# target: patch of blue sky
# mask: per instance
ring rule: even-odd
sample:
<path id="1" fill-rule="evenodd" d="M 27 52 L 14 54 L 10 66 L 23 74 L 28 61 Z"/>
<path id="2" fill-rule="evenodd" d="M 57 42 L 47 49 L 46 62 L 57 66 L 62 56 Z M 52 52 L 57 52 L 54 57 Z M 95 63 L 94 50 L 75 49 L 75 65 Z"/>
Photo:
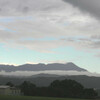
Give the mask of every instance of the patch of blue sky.
<path id="1" fill-rule="evenodd" d="M 13 22 L 15 19 L 13 17 L 7 17 L 3 18 L 0 18 L 0 22 L 6 22 L 4 23 Z"/>
<path id="2" fill-rule="evenodd" d="M 6 28 L 4 30 L 8 32 L 12 32 L 15 33 L 16 31 Z"/>
<path id="3" fill-rule="evenodd" d="M 37 62 L 46 61 L 44 60 L 50 61 L 52 58 L 52 60 L 56 60 L 57 59 L 58 61 L 57 57 L 58 59 L 58 55 L 56 55 L 49 53 L 44 53 L 38 52 L 34 50 L 24 49 L 14 49 L 6 48 L 8 49 L 0 48 L 0 55 L 2 59 L 1 58 L 0 62 L 12 63 L 19 64 L 23 64 L 27 62 Z M 63 56 L 62 57 L 63 59 Z"/>
<path id="4" fill-rule="evenodd" d="M 5 27 L 0 26 L 0 30 L 5 30 L 3 31 L 11 32 L 15 33 L 16 31 L 13 30 Z"/>
<path id="5" fill-rule="evenodd" d="M 44 62 L 47 60 L 48 61 L 52 61 L 50 60 L 54 61 L 63 59 L 66 60 L 66 55 L 59 54 L 59 55 L 55 53 L 56 54 L 52 53 L 44 53 L 33 50 L 25 49 L 27 48 L 23 49 L 18 49 L 6 48 L 8 49 L 1 47 L 0 50 L 0 55 L 2 59 L 1 58 L 0 62 L 12 63 L 19 64 L 23 64 L 27 62 L 35 62 L 39 63 Z"/>
<path id="6" fill-rule="evenodd" d="M 4 46 L 4 43 L 0 43 L 0 48 Z"/>
<path id="7" fill-rule="evenodd" d="M 13 22 L 17 20 L 32 20 L 35 19 L 31 16 L 22 17 L 24 16 L 21 17 L 21 16 L 18 17 L 8 17 L 0 18 L 0 22 L 8 23 Z"/>

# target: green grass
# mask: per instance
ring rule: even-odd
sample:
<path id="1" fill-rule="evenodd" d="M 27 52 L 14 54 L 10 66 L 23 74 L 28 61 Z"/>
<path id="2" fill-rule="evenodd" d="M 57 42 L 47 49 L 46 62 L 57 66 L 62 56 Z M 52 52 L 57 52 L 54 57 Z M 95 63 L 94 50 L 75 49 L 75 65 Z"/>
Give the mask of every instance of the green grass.
<path id="1" fill-rule="evenodd" d="M 61 98 L 55 98 L 43 97 L 39 97 L 25 96 L 0 96 L 0 100 L 87 100 L 85 99 L 75 99 Z"/>

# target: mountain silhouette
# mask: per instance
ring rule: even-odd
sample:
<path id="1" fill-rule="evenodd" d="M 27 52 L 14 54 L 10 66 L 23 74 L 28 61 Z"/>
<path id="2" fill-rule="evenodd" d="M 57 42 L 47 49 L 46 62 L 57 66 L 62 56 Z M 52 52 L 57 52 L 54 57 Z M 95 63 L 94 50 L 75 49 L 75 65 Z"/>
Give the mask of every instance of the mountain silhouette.
<path id="1" fill-rule="evenodd" d="M 72 70 L 70 71 L 74 70 L 72 71 L 86 71 L 88 70 L 79 67 L 73 63 L 70 62 L 70 63 L 63 64 L 59 63 L 44 64 L 41 63 L 37 64 L 26 64 L 17 66 L 11 65 L 0 65 L 0 71 L 2 71 L 2 70 L 7 72 L 18 71 L 44 71 L 49 70 L 47 71 L 52 70 L 57 70 L 68 71 Z"/>

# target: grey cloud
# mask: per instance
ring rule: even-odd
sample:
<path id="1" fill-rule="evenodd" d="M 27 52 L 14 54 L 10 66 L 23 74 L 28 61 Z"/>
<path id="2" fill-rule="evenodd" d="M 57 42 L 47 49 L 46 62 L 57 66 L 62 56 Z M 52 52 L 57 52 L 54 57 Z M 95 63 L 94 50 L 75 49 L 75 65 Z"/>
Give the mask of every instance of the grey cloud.
<path id="1" fill-rule="evenodd" d="M 1 6 L 0 18 L 4 17 L 4 18 L 8 18 L 8 15 L 11 19 L 13 16 L 14 21 L 8 23 L 6 22 L 0 22 L 0 26 L 2 26 L 5 28 L 10 29 L 16 31 L 15 33 L 13 32 L 9 32 L 6 30 L 4 30 L 0 31 L 0 42 L 5 43 L 5 45 L 10 46 L 24 47 L 41 51 L 51 51 L 51 49 L 64 46 L 71 46 L 76 48 L 89 49 L 93 46 L 96 45 L 94 40 L 93 38 L 89 39 L 87 38 L 94 35 L 98 35 L 100 32 L 100 23 L 96 20 L 87 15 L 84 14 L 77 9 L 73 7 L 69 4 L 64 2 L 61 0 L 0 0 L 0 8 Z M 70 4 L 74 4 L 75 2 L 75 6 L 78 6 L 83 10 L 84 9 L 84 4 L 86 8 L 85 8 L 88 12 L 89 11 L 91 10 L 87 10 L 87 7 L 89 4 L 88 0 L 87 1 L 81 0 L 67 0 L 66 1 L 72 3 Z M 34 41 L 28 40 L 21 41 L 21 39 L 28 38 L 33 38 L 37 39 L 42 38 L 49 38 L 47 37 L 52 37 L 59 40 L 56 41 Z M 72 37 L 65 41 L 60 38 L 60 39 L 57 38 L 61 37 L 63 36 L 64 37 Z M 76 40 L 75 41 L 75 36 L 83 36 L 87 37 L 83 39 L 79 38 Z M 31 18 L 27 18 L 27 14 L 29 16 L 31 16 Z M 91 8 L 90 5 L 89 8 L 94 9 L 94 7 Z M 91 0 L 91 4 L 92 2 L 94 0 Z M 14 42 L 9 42 L 9 41 L 13 41 Z M 77 4 L 76 2 L 78 2 L 78 5 Z M 82 4 L 82 9 L 81 7 Z M 95 48 L 96 49 L 97 45 Z M 91 11 L 92 14 L 92 10 Z"/>
<path id="2" fill-rule="evenodd" d="M 25 14 L 29 13 L 27 14 L 32 13 L 36 13 L 40 11 L 45 11 L 43 12 L 47 11 L 47 12 L 52 10 L 52 11 L 57 9 L 61 9 L 67 4 L 64 3 L 60 0 L 0 0 L 0 6 L 2 10 L 1 9 L 0 15 L 6 16 L 9 15 L 7 16 L 16 15 L 21 15 Z"/>
<path id="3" fill-rule="evenodd" d="M 83 11 L 84 12 L 90 13 L 90 14 L 95 16 L 96 17 L 100 19 L 100 1 L 98 0 L 64 0 L 62 1 L 68 2 L 75 6 L 76 7 L 77 7 Z"/>
<path id="4" fill-rule="evenodd" d="M 47 71 L 22 71 L 8 72 L 2 71 L 1 70 L 0 75 L 7 76 L 21 76 L 19 77 L 24 76 L 30 76 L 40 74 L 48 74 L 61 75 L 61 76 L 66 75 L 82 75 L 93 76 L 100 77 L 100 74 L 88 72 L 84 72 L 72 71 L 74 70 L 70 71 L 66 71 L 58 70 L 54 70 L 50 71 L 46 70 Z"/>

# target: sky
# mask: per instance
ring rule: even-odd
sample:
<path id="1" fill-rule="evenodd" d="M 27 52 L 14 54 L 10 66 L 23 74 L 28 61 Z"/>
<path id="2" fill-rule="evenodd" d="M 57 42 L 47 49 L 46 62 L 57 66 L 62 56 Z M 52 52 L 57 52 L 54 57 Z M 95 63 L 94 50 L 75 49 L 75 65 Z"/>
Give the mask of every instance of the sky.
<path id="1" fill-rule="evenodd" d="M 27 63 L 35 64 L 38 63 L 63 63 L 72 62 L 79 66 L 80 67 L 84 68 L 92 72 L 100 73 L 100 10 L 100 1 L 98 0 L 0 0 L 0 64 L 10 64 L 19 65 Z"/>

